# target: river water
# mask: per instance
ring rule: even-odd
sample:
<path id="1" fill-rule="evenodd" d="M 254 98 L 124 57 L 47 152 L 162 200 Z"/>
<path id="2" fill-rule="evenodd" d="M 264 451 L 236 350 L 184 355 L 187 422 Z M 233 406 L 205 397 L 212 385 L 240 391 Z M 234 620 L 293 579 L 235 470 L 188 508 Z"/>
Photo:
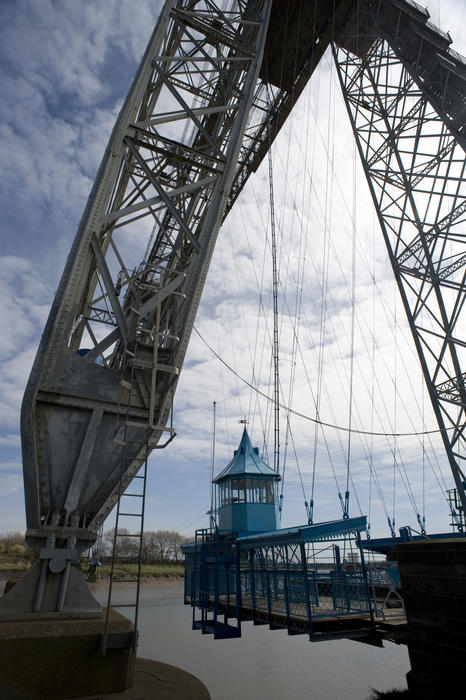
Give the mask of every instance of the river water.
<path id="1" fill-rule="evenodd" d="M 255 626 L 250 622 L 242 623 L 242 638 L 215 641 L 212 636 L 191 630 L 191 607 L 183 605 L 183 583 L 170 583 L 146 584 L 142 586 L 139 620 L 140 633 L 138 655 L 177 666 L 194 674 L 204 682 L 214 700 L 366 700 L 371 694 L 371 687 L 380 691 L 396 688 L 406 688 L 406 674 L 410 667 L 406 646 L 386 642 L 383 649 L 348 640 L 341 640 L 311 643 L 306 635 L 288 636 L 286 630 L 271 630 L 266 626 Z M 134 600 L 128 584 L 114 584 L 114 601 L 122 603 Z M 94 585 L 91 591 L 100 602 L 106 603 L 106 586 Z"/>

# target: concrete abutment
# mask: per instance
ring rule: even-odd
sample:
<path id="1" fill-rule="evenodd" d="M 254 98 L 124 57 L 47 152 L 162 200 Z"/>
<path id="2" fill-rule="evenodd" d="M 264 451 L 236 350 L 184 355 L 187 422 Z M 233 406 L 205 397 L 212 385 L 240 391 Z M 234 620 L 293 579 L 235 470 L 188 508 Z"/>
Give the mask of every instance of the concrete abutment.
<path id="1" fill-rule="evenodd" d="M 464 689 L 466 681 L 466 537 L 435 541 L 427 539 L 398 545 L 390 558 L 398 561 L 408 626 L 408 648 L 412 670 L 407 674 L 408 685 L 414 696 L 427 700 L 450 697 Z"/>

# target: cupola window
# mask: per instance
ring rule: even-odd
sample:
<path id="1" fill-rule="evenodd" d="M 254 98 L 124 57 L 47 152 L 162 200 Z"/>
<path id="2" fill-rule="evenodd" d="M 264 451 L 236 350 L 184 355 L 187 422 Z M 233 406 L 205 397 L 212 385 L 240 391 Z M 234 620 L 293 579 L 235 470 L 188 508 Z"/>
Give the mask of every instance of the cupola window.
<path id="1" fill-rule="evenodd" d="M 220 530 L 245 532 L 270 531 L 276 529 L 278 513 L 276 506 L 276 482 L 280 480 L 280 476 L 271 469 L 260 457 L 258 449 L 252 447 L 246 429 L 244 429 L 240 445 L 235 451 L 231 461 L 215 481 L 218 485 L 219 510 L 218 515 L 218 526 Z"/>
<path id="2" fill-rule="evenodd" d="M 239 482 L 239 499 L 238 497 L 239 502 L 245 502 L 246 498 L 245 497 L 245 492 L 244 488 L 245 484 L 244 479 L 241 479 Z"/>

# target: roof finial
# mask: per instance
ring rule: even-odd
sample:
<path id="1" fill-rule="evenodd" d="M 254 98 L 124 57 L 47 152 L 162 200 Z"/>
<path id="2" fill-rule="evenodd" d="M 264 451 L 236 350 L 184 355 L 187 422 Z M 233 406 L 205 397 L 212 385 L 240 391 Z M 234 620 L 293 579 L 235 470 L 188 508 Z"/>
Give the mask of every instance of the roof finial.
<path id="1" fill-rule="evenodd" d="M 249 422 L 246 418 L 245 416 L 244 418 L 239 420 L 239 423 L 242 424 L 247 425 Z"/>

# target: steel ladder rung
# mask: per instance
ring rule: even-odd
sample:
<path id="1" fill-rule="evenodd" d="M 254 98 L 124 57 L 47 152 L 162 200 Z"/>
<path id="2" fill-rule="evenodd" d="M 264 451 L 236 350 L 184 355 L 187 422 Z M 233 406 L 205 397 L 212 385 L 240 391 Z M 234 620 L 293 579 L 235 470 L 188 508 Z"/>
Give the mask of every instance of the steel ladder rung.
<path id="1" fill-rule="evenodd" d="M 133 603 L 129 603 L 123 604 L 125 603 L 119 604 L 120 603 L 116 603 L 111 605 L 113 606 L 111 607 L 118 608 L 135 608 L 137 604 Z M 129 581 L 133 583 L 135 582 L 133 581 Z"/>
<path id="2" fill-rule="evenodd" d="M 158 424 L 149 423 L 148 421 L 144 421 L 138 422 L 134 420 L 125 420 L 125 427 L 135 427 L 141 429 L 145 429 L 149 428 L 153 430 L 158 430 L 168 432 L 172 430 L 169 426 L 162 425 Z M 125 439 L 126 444 L 139 444 L 140 440 L 132 440 Z"/>
<path id="3" fill-rule="evenodd" d="M 136 348 L 134 353 L 127 350 L 127 358 L 132 366 L 131 376 L 122 380 L 121 386 L 128 390 L 128 402 L 126 413 L 121 415 L 121 438 L 114 441 L 123 447 L 122 470 L 118 503 L 117 516 L 115 527 L 115 544 L 127 538 L 136 538 L 136 547 L 139 551 L 139 563 L 140 565 L 144 534 L 142 530 L 144 518 L 145 484 L 147 473 L 147 453 L 145 458 L 138 457 L 129 458 L 124 449 L 132 450 L 131 445 L 136 445 L 138 454 L 143 446 L 143 441 L 129 439 L 131 432 L 131 427 L 144 431 L 146 435 L 146 451 L 150 433 L 149 417 L 147 413 L 150 397 L 147 381 L 139 380 L 138 373 L 138 361 Z M 130 584 L 134 584 L 137 588 L 131 593 L 135 594 L 135 600 L 130 603 L 120 603 L 112 601 L 112 585 L 109 589 L 108 608 L 127 608 L 133 611 L 135 626 L 137 622 L 139 601 L 140 574 L 139 566 L 133 577 L 128 571 L 125 578 L 115 580 Z M 122 500 L 127 496 L 131 498 L 141 499 L 142 512 L 129 512 L 120 510 L 123 504 Z M 119 517 L 124 518 L 128 517 L 139 518 L 139 521 L 134 521 L 136 533 L 118 532 L 118 525 L 124 526 L 124 521 L 120 521 Z M 137 396 L 142 405 L 141 417 L 133 416 L 130 406 L 132 396 Z M 133 479 L 143 479 L 142 493 L 125 493 Z M 117 557 L 114 547 L 112 559 L 112 566 L 127 563 L 127 557 Z M 142 471 L 143 473 L 124 478 L 123 474 L 130 468 L 132 464 L 137 472 Z M 138 506 L 138 501 L 134 501 L 133 506 Z M 126 481 L 126 487 L 122 488 Z"/>
<path id="4" fill-rule="evenodd" d="M 143 536 L 139 534 L 121 533 L 117 533 L 116 537 L 136 537 L 141 539 L 142 537 Z"/>
<path id="5" fill-rule="evenodd" d="M 115 557 L 114 564 L 115 562 L 115 566 L 125 566 L 129 565 L 127 563 L 128 560 L 127 557 Z M 125 571 L 125 575 L 130 576 L 134 575 L 127 572 L 126 573 Z"/>

